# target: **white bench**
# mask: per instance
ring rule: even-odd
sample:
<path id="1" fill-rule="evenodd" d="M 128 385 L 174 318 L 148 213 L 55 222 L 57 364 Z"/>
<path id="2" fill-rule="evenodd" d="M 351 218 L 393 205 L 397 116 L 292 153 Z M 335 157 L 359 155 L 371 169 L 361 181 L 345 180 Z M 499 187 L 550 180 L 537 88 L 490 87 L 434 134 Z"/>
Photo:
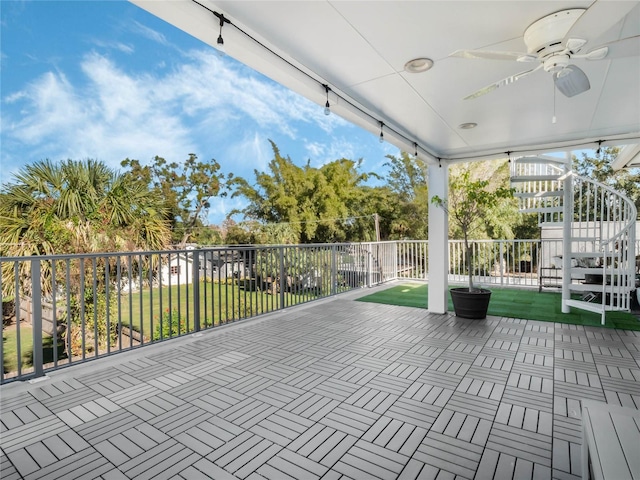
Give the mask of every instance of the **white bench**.
<path id="1" fill-rule="evenodd" d="M 582 425 L 583 429 L 582 448 L 582 478 L 586 480 L 592 478 L 599 480 L 640 480 L 640 410 L 588 400 L 582 400 Z"/>

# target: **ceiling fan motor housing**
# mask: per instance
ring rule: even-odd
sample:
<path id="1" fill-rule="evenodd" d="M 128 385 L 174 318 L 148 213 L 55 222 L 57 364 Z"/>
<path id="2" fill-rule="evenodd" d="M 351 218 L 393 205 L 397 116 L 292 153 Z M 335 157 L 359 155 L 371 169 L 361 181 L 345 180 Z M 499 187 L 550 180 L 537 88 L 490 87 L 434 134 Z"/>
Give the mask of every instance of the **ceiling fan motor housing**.
<path id="1" fill-rule="evenodd" d="M 569 55 L 565 54 L 555 54 L 545 58 L 543 63 L 543 67 L 545 71 L 552 73 L 556 73 L 564 69 L 569 63 Z"/>
<path id="2" fill-rule="evenodd" d="M 527 53 L 536 55 L 541 59 L 565 50 L 566 46 L 563 44 L 563 40 L 571 28 L 586 9 L 577 8 L 560 11 L 546 16 L 536 21 L 527 28 L 524 33 L 524 41 L 527 46 Z M 555 70 L 548 70 L 545 61 L 545 70 L 550 71 Z"/>

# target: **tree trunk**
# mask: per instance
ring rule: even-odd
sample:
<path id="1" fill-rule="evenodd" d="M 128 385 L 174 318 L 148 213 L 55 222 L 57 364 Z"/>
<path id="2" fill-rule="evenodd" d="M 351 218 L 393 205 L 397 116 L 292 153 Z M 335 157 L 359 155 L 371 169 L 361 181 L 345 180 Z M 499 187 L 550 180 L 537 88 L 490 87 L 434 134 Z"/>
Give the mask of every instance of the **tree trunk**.
<path id="1" fill-rule="evenodd" d="M 474 289 L 472 277 L 473 269 L 471 261 L 472 260 L 471 251 L 468 240 L 467 232 L 464 232 L 465 255 L 466 259 L 467 266 L 468 280 L 468 284 L 469 292 L 475 291 Z"/>

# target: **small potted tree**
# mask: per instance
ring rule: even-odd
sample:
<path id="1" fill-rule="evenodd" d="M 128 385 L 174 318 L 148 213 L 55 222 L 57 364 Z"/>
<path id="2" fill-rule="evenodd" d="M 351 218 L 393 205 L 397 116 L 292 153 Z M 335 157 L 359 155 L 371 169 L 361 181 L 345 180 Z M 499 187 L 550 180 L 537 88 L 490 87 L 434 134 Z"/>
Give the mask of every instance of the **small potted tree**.
<path id="1" fill-rule="evenodd" d="M 472 253 L 469 243 L 469 235 L 484 220 L 489 209 L 497 205 L 501 199 L 508 198 L 513 195 L 513 189 L 501 187 L 493 190 L 489 190 L 490 182 L 486 180 L 476 180 L 472 178 L 469 170 L 465 170 L 451 179 L 449 189 L 449 200 L 443 199 L 436 195 L 431 198 L 431 202 L 445 210 L 449 216 L 449 220 L 459 227 L 464 239 L 466 268 L 468 277 L 468 287 L 451 288 L 450 292 L 456 316 L 474 319 L 481 319 L 486 317 L 491 294 L 491 290 L 475 287 L 473 283 L 473 262 Z"/>

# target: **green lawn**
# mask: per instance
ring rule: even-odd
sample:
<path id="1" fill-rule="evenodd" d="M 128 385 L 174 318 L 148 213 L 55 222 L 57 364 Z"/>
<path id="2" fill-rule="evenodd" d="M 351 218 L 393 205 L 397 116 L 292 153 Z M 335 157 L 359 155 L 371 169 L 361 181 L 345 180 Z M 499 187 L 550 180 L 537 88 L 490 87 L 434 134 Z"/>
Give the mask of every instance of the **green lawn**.
<path id="1" fill-rule="evenodd" d="M 120 318 L 122 325 L 142 333 L 147 341 L 159 330 L 161 318 L 163 325 L 169 326 L 171 316 L 182 319 L 179 329 L 180 333 L 194 330 L 194 285 L 183 285 L 169 287 L 148 289 L 128 295 L 122 295 L 112 306 L 109 317 L 112 324 Z M 222 284 L 202 281 L 200 285 L 200 310 L 201 328 L 222 324 L 291 306 L 316 299 L 318 294 L 311 292 L 303 292 L 296 294 L 285 292 L 282 297 L 279 292 L 272 294 L 258 290 L 242 289 L 236 283 Z M 10 329 L 3 332 L 4 372 L 15 372 L 17 368 L 17 336 L 15 330 Z M 22 326 L 20 331 L 22 368 L 32 368 L 33 344 L 32 327 Z M 53 342 L 51 337 L 43 334 L 44 354 L 45 363 L 53 359 Z M 169 328 L 164 328 L 163 336 L 169 336 Z M 177 327 L 171 335 L 177 335 Z M 64 355 L 63 348 L 58 354 Z"/>
<path id="2" fill-rule="evenodd" d="M 491 288 L 492 293 L 488 311 L 488 315 L 591 326 L 600 326 L 601 316 L 596 313 L 584 311 L 572 308 L 570 313 L 565 314 L 561 313 L 561 294 L 554 292 L 540 292 L 527 290 Z M 358 299 L 358 301 L 423 308 L 427 308 L 428 290 L 428 284 L 406 284 L 392 287 L 376 293 Z M 632 314 L 625 312 L 607 312 L 605 327 L 632 330 L 640 330 L 640 321 Z M 453 306 L 449 297 L 448 309 L 453 312 Z"/>
<path id="3" fill-rule="evenodd" d="M 165 322 L 169 312 L 180 312 L 180 316 L 186 321 L 188 331 L 193 329 L 194 311 L 194 285 L 183 285 L 170 287 L 148 289 L 121 297 L 120 306 L 122 324 L 143 332 L 148 339 L 157 328 L 161 319 Z M 239 288 L 237 284 L 225 284 L 200 282 L 200 318 L 202 327 L 221 324 L 275 310 L 280 308 L 281 297 L 279 293 L 273 294 L 257 290 L 252 291 Z M 312 293 L 293 294 L 286 292 L 284 296 L 284 307 L 290 306 L 314 299 L 318 296 Z"/>

